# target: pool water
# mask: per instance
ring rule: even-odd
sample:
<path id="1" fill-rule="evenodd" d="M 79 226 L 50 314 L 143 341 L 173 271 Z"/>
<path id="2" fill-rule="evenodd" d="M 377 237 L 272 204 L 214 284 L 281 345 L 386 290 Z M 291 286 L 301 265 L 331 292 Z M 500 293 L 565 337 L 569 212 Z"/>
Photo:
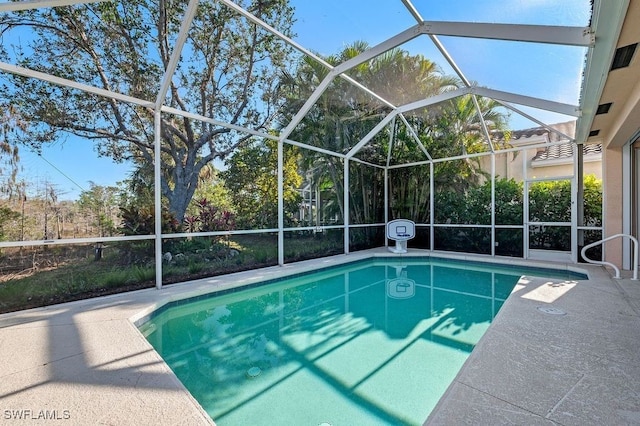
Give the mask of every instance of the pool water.
<path id="1" fill-rule="evenodd" d="M 141 331 L 194 397 L 218 425 L 329 425 L 423 424 L 522 275 L 540 275 L 576 279 L 575 275 L 491 266 L 434 259 L 410 260 L 404 258 L 366 261 L 295 277 L 253 288 L 166 306 L 139 327 Z"/>

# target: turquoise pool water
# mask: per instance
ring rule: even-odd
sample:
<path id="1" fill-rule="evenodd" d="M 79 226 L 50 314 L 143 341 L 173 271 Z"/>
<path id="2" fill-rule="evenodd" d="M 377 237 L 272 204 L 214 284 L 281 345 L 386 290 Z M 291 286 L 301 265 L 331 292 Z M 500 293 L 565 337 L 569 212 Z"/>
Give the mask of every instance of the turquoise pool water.
<path id="1" fill-rule="evenodd" d="M 434 259 L 399 259 L 369 260 L 282 280 L 240 291 L 173 303 L 156 312 L 139 328 L 186 387 L 218 425 L 335 425 L 422 424 L 426 419 L 522 275 L 537 275 L 571 279 L 585 278 L 574 274 Z"/>

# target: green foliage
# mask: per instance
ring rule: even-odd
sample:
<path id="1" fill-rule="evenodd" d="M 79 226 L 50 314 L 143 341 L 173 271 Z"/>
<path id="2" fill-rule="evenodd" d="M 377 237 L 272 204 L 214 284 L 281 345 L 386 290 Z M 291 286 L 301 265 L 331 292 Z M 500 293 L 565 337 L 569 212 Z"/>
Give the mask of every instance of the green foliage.
<path id="1" fill-rule="evenodd" d="M 357 224 L 380 222 L 384 221 L 384 173 L 382 169 L 374 168 L 353 161 L 350 165 L 349 193 L 350 203 L 350 223 Z"/>
<path id="2" fill-rule="evenodd" d="M 602 226 L 602 214 L 603 194 L 602 181 L 592 174 L 584 176 L 584 213 L 583 222 L 584 226 Z"/>
<path id="3" fill-rule="evenodd" d="M 78 200 L 78 204 L 81 213 L 92 217 L 92 224 L 98 228 L 99 232 L 99 236 L 110 236 L 114 234 L 116 230 L 114 219 L 118 210 L 119 200 L 118 196 L 120 191 L 117 187 L 96 185 L 94 182 L 90 182 L 90 189 L 81 193 Z"/>
<path id="4" fill-rule="evenodd" d="M 349 83 L 336 78 L 292 134 L 292 139 L 339 153 L 346 153 L 362 140 L 389 110 L 366 93 Z M 359 65 L 350 72 L 350 76 L 368 86 L 376 88 L 377 93 L 399 105 L 434 95 L 454 86 L 455 80 L 444 75 L 435 63 L 420 55 L 412 55 L 403 49 L 393 49 L 383 54 Z M 349 188 L 351 223 L 369 223 L 381 221 L 384 216 L 383 205 L 383 180 L 380 170 L 353 163 L 350 167 Z M 331 188 L 332 194 L 321 207 L 325 211 L 319 212 L 322 218 L 338 216 L 343 221 L 343 159 L 315 152 L 309 152 L 301 165 L 307 183 L 313 188 Z M 286 109 L 281 123 L 286 123 L 326 75 L 326 69 L 310 59 L 304 59 L 284 87 L 290 109 Z M 380 133 L 357 154 L 358 158 L 376 164 L 385 164 L 390 136 L 387 129 Z M 337 64 L 353 58 L 370 47 L 364 42 L 354 42 L 336 54 L 325 58 L 330 64 Z M 415 155 L 415 142 L 402 125 L 397 124 L 398 143 L 394 147 L 394 154 Z M 395 206 L 402 211 L 405 206 Z"/>
<path id="5" fill-rule="evenodd" d="M 195 203 L 198 209 L 195 216 L 186 216 L 184 223 L 188 232 L 194 232 L 227 231 L 235 229 L 235 218 L 233 213 L 219 208 L 211 203 L 206 199 L 201 199 Z"/>
<path id="6" fill-rule="evenodd" d="M 435 193 L 436 216 L 435 221 L 440 224 L 490 224 L 491 204 L 491 183 L 488 181 L 481 185 L 471 187 L 462 193 L 443 191 Z M 571 183 L 567 180 L 533 182 L 529 186 L 529 218 L 531 222 L 571 222 Z M 496 178 L 495 183 L 495 224 L 500 225 L 514 225 L 521 226 L 523 222 L 523 184 L 511 179 Z M 471 235 L 475 232 L 483 233 L 485 231 L 458 228 L 448 230 L 441 230 L 436 233 L 437 245 L 445 244 L 448 250 L 471 252 L 486 252 L 486 240 L 491 236 Z M 530 230 L 530 248 L 570 250 L 570 226 L 550 226 L 538 225 Z M 602 222 L 602 183 L 593 174 L 584 177 L 585 204 L 584 215 L 584 223 L 590 226 L 599 226 Z M 496 238 L 500 245 L 501 254 L 521 255 L 522 236 L 521 232 L 500 232 L 500 238 Z"/>
<path id="7" fill-rule="evenodd" d="M 436 250 L 447 250 L 464 252 L 468 253 L 491 254 L 491 230 L 487 228 L 453 228 L 439 227 L 434 229 L 434 242 Z"/>
<path id="8" fill-rule="evenodd" d="M 351 229 L 349 234 L 350 242 L 349 240 L 350 250 L 353 251 L 362 250 L 375 248 L 383 246 L 385 243 L 386 236 L 384 227 L 365 227 L 361 228 L 357 228 Z M 342 252 L 343 248 L 338 245 L 339 252 Z"/>
<path id="9" fill-rule="evenodd" d="M 571 222 L 571 183 L 568 179 L 558 181 L 548 181 L 534 182 L 529 185 L 529 220 L 535 222 Z"/>
<path id="10" fill-rule="evenodd" d="M 204 263 L 196 261 L 189 261 L 188 264 L 188 270 L 189 274 L 197 274 L 201 272 L 205 267 Z"/>
<path id="11" fill-rule="evenodd" d="M 131 268 L 131 273 L 132 279 L 129 281 L 133 283 L 144 282 L 149 282 L 155 280 L 155 267 L 145 267 L 136 265 Z"/>
<path id="12" fill-rule="evenodd" d="M 0 59 L 30 69 L 145 101 L 155 100 L 185 16 L 187 3 L 178 1 L 164 2 L 132 0 L 93 3 L 2 13 L 0 31 L 7 40 L 18 40 L 26 45 L 7 45 L 0 49 Z M 204 0 L 199 2 L 185 41 L 179 68 L 171 76 L 164 106 L 244 127 L 259 130 L 269 127 L 284 98 L 279 95 L 281 74 L 289 67 L 294 49 L 216 0 Z M 154 110 L 147 105 L 123 102 L 39 80 L 9 73 L 0 90 L 0 105 L 15 105 L 17 115 L 27 124 L 21 134 L 11 134 L 12 143 L 21 142 L 38 149 L 70 133 L 96 143 L 99 154 L 121 161 L 133 161 L 137 170 L 143 175 L 153 169 L 154 147 Z M 163 114 L 160 133 L 162 149 L 161 173 L 163 178 L 161 189 L 169 210 L 181 222 L 198 184 L 201 170 L 214 160 L 224 158 L 246 140 L 246 135 L 232 132 L 226 127 L 177 115 Z M 290 37 L 294 11 L 287 1 L 246 0 L 241 4 L 258 18 Z M 20 37 L 21 31 L 29 33 L 30 37 Z"/>
<path id="13" fill-rule="evenodd" d="M 496 102 L 485 98 L 477 99 L 483 117 L 478 116 L 476 105 L 472 96 L 463 96 L 428 109 L 409 112 L 404 115 L 415 132 L 411 132 L 403 121 L 399 120 L 379 133 L 356 154 L 358 158 L 374 164 L 386 164 L 388 154 L 390 164 L 402 164 L 429 159 L 416 142 L 415 135 L 419 135 L 421 145 L 435 158 L 487 151 L 488 147 L 480 120 L 484 118 L 490 131 L 505 129 L 507 119 Z M 292 139 L 340 153 L 346 153 L 365 137 L 387 112 L 385 107 L 348 82 L 334 80 L 291 135 Z M 366 86 L 375 88 L 377 93 L 399 105 L 434 96 L 456 87 L 459 83 L 455 78 L 445 75 L 435 63 L 420 55 L 413 55 L 402 49 L 394 49 L 357 66 L 349 75 Z M 430 214 L 430 192 L 428 167 L 395 169 L 390 173 L 391 209 L 392 217 L 407 217 L 419 222 L 427 222 Z M 379 170 L 354 163 L 350 168 L 349 200 L 352 223 L 368 223 L 381 221 L 385 212 L 379 208 L 383 203 L 383 183 Z M 301 166 L 311 187 L 323 187 L 328 181 L 335 194 L 333 206 L 342 215 L 343 186 L 342 159 L 310 152 Z M 436 166 L 433 178 L 444 202 L 445 192 L 463 193 L 484 178 L 477 159 L 440 163 Z M 305 58 L 285 83 L 285 92 L 292 107 L 281 121 L 285 124 L 325 76 L 327 71 L 314 61 Z M 365 42 L 355 42 L 336 54 L 326 58 L 328 63 L 337 64 L 355 57 L 369 47 Z M 488 212 L 485 208 L 483 222 L 487 221 Z M 452 193 L 450 201 L 458 201 Z M 453 217 L 456 222 L 465 219 Z M 451 212 L 459 211 L 450 207 Z"/>
<path id="14" fill-rule="evenodd" d="M 567 179 L 557 181 L 550 181 L 534 182 L 529 185 L 529 219 L 533 222 L 571 222 L 571 182 Z M 570 226 L 553 226 L 537 225 L 529 228 L 529 244 L 531 248 L 537 249 L 570 250 Z"/>
<path id="15" fill-rule="evenodd" d="M 227 169 L 220 174 L 223 178 L 228 189 L 235 208 L 238 226 L 243 229 L 273 228 L 277 226 L 278 197 L 277 184 L 277 142 L 268 140 L 263 143 L 255 141 L 236 151 L 227 161 Z M 298 164 L 300 160 L 299 149 L 294 146 L 284 145 L 283 182 L 283 195 L 285 222 L 285 226 L 292 225 L 302 197 L 298 191 L 303 179 L 298 172 Z"/>
<path id="16" fill-rule="evenodd" d="M 133 235 L 153 235 L 155 232 L 155 216 L 153 206 L 143 207 L 129 206 L 131 207 L 120 207 L 122 220 L 121 225 L 119 229 L 122 234 L 126 236 Z M 169 211 L 163 209 L 161 228 L 163 234 L 175 233 L 181 231 L 181 225 Z"/>
<path id="17" fill-rule="evenodd" d="M 310 233 L 306 232 L 298 233 L 286 233 L 290 235 L 285 240 L 284 250 L 285 262 L 291 262 L 322 257 L 330 255 L 343 253 L 344 248 L 343 233 L 341 230 L 325 230 L 324 232 L 318 233 Z M 357 235 L 355 240 L 362 242 Z M 268 253 L 261 253 L 260 256 L 264 256 Z M 355 234 L 361 234 L 359 231 Z"/>
<path id="18" fill-rule="evenodd" d="M 183 239 L 177 240 L 172 243 L 172 250 L 176 253 L 195 253 L 211 249 L 212 243 L 210 238 L 195 237 L 197 238 L 193 238 Z"/>
<path id="19" fill-rule="evenodd" d="M 407 120 L 420 136 L 421 142 L 433 159 L 486 151 L 488 147 L 472 97 L 466 96 L 457 98 L 443 104 L 431 115 L 420 111 L 409 114 Z M 435 163 L 433 171 L 433 177 L 436 193 L 435 199 L 436 223 L 466 223 L 471 220 L 481 223 L 490 223 L 490 212 L 486 207 L 486 199 L 491 194 L 485 191 L 476 194 L 479 198 L 466 197 L 464 201 L 460 195 L 472 190 L 489 177 L 480 167 L 478 158 L 468 158 Z M 429 218 L 429 169 L 425 165 L 422 169 L 413 167 L 394 170 L 390 177 L 390 186 L 392 193 L 392 217 L 407 217 L 420 222 L 427 222 Z M 403 164 L 426 159 L 415 143 L 403 124 L 396 124 L 392 161 Z M 488 99 L 480 99 L 479 106 L 490 131 L 503 130 L 506 126 L 506 116 L 499 111 L 500 105 Z M 471 219 L 465 211 L 467 210 L 474 212 Z M 470 201 L 478 205 L 466 205 Z"/>
<path id="20" fill-rule="evenodd" d="M 480 224 L 487 225 L 491 224 L 491 182 L 487 181 L 483 184 L 470 187 L 463 193 L 448 191 L 440 191 L 435 194 L 436 223 L 471 224 Z M 504 179 L 496 178 L 495 183 L 495 223 L 501 225 L 523 225 L 523 185 L 512 179 Z"/>
<path id="21" fill-rule="evenodd" d="M 234 212 L 234 207 L 228 189 L 218 170 L 211 164 L 201 170 L 199 184 L 187 209 L 186 216 L 198 216 L 200 208 L 199 202 L 205 198 L 211 204 L 217 206 L 218 209 L 225 211 Z"/>
<path id="22" fill-rule="evenodd" d="M 5 226 L 7 223 L 20 218 L 20 214 L 7 207 L 2 206 L 4 207 L 0 207 L 0 241 L 4 240 L 5 236 Z"/>
<path id="23" fill-rule="evenodd" d="M 341 80 L 335 80 L 292 133 L 292 139 L 340 153 L 346 153 L 365 137 L 387 112 L 385 107 L 357 88 Z M 458 83 L 454 78 L 444 75 L 436 64 L 421 55 L 412 55 L 403 49 L 392 49 L 386 53 L 361 64 L 353 69 L 349 75 L 396 104 L 404 104 L 438 94 L 456 87 Z M 420 137 L 423 146 L 437 158 L 447 155 L 458 155 L 486 150 L 487 143 L 484 139 L 475 105 L 471 97 L 461 97 L 445 104 L 434 114 L 416 111 L 404 115 Z M 419 222 L 428 222 L 430 191 L 428 169 L 418 168 L 394 169 L 390 175 L 391 207 L 392 217 L 407 217 Z M 368 223 L 381 221 L 385 213 L 378 207 L 382 204 L 384 184 L 378 169 L 353 164 L 350 168 L 350 184 L 349 191 L 351 223 Z M 358 152 L 357 157 L 373 164 L 385 164 L 390 152 L 390 164 L 400 164 L 427 159 L 405 124 L 399 120 L 395 124 L 382 131 Z M 334 193 L 335 202 L 325 204 L 324 208 L 337 208 L 337 213 L 342 216 L 343 164 L 341 159 L 310 151 L 301 166 L 307 182 L 312 188 L 329 187 Z M 301 100 L 305 99 L 326 75 L 326 70 L 314 61 L 305 59 L 284 83 L 291 109 L 285 111 L 284 124 L 299 109 Z M 434 177 L 443 192 L 449 190 L 463 191 L 480 180 L 482 174 L 475 159 L 438 165 Z M 485 118 L 490 124 L 490 130 L 502 130 L 507 118 L 500 113 L 495 102 L 483 99 L 478 102 Z M 355 42 L 336 54 L 325 59 L 330 63 L 337 64 L 355 57 L 369 47 L 365 42 Z"/>
<path id="24" fill-rule="evenodd" d="M 523 222 L 523 184 L 516 182 L 513 178 L 509 179 L 501 179 L 495 178 L 495 223 L 499 225 L 521 225 Z"/>
<path id="25" fill-rule="evenodd" d="M 391 170 L 389 174 L 390 208 L 392 218 L 406 218 L 414 221 L 417 223 L 429 223 L 430 219 L 430 174 L 428 165 L 421 165 L 419 166 L 408 167 Z"/>

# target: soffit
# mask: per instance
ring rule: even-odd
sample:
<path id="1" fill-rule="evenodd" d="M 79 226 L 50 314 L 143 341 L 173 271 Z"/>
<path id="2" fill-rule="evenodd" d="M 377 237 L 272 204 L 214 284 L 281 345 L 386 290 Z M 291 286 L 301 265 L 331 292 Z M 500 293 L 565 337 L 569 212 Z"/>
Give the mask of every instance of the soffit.
<path id="1" fill-rule="evenodd" d="M 598 135 L 587 138 L 587 143 L 602 142 L 605 147 L 623 146 L 640 128 L 640 47 L 638 47 L 628 67 L 610 71 L 607 76 L 603 91 L 598 104 L 602 104 L 612 102 L 612 106 L 607 114 L 595 115 L 589 131 L 599 130 Z M 617 44 L 616 49 L 636 43 L 640 43 L 640 1 L 630 1 Z"/>

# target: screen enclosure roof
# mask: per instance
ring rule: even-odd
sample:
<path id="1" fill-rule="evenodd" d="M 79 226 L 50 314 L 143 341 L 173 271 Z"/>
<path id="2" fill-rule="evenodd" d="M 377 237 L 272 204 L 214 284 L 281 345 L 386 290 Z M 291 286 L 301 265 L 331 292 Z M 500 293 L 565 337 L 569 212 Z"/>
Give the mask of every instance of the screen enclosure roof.
<path id="1" fill-rule="evenodd" d="M 504 143 L 505 133 L 541 127 L 557 135 L 552 139 L 579 143 L 620 143 L 636 129 L 630 124 L 638 113 L 638 61 L 633 59 L 627 69 L 611 69 L 618 47 L 638 43 L 638 2 L 611 0 L 524 1 L 520 0 L 500 1 L 491 0 L 434 2 L 425 0 L 398 0 L 380 1 L 360 0 L 292 1 L 294 25 L 280 28 L 257 17 L 249 1 L 211 0 L 185 2 L 180 22 L 171 38 L 171 62 L 160 65 L 164 71 L 154 87 L 155 97 L 141 97 L 130 89 L 119 90 L 118 84 L 104 85 L 96 77 L 80 80 L 44 73 L 9 54 L 0 65 L 0 71 L 36 79 L 105 97 L 227 127 L 235 132 L 275 139 L 344 157 L 357 159 L 362 150 L 384 130 L 393 125 L 410 135 L 414 142 L 413 146 L 425 161 L 468 154 L 463 147 L 454 147 L 441 153 L 430 152 L 420 141 L 420 128 L 415 128 L 413 118 L 439 115 L 441 105 L 455 100 L 469 110 L 469 118 L 482 141 L 474 152 L 486 153 L 513 147 Z M 295 83 L 305 97 L 289 109 L 286 121 L 280 120 L 275 130 L 247 124 L 236 124 L 223 114 L 213 111 L 207 115 L 169 104 L 168 92 L 171 81 L 177 81 L 176 72 L 198 63 L 189 35 L 197 21 L 198 9 L 211 4 L 224 8 L 247 25 L 252 25 L 290 51 L 294 60 L 287 65 L 277 65 L 275 58 L 265 58 L 261 66 L 281 66 L 283 75 L 295 76 L 297 64 L 307 62 L 319 70 L 311 80 Z M 320 105 L 345 116 L 341 120 L 360 120 L 359 135 L 336 148 L 313 142 L 313 138 L 301 140 L 302 130 Z M 391 71 L 380 64 L 399 52 L 409 57 L 424 57 L 435 64 L 438 74 L 456 82 L 445 87 L 416 89 L 399 68 Z M 0 2 L 0 12 L 9 17 L 31 10 L 90 6 L 99 3 L 67 0 Z M 35 35 L 11 34 L 8 30 L 3 36 L 3 48 L 13 52 L 20 43 L 28 44 Z M 505 127 L 498 133 L 491 118 L 482 116 L 483 106 L 489 103 L 508 119 Z M 575 132 L 567 134 L 554 124 L 576 121 Z M 602 115 L 597 108 L 603 103 L 612 103 L 613 111 Z M 393 161 L 390 155 L 380 163 L 387 166 Z M 30 53 L 25 46 L 20 53 L 22 59 Z M 252 99 L 259 103 L 260 93 Z"/>

